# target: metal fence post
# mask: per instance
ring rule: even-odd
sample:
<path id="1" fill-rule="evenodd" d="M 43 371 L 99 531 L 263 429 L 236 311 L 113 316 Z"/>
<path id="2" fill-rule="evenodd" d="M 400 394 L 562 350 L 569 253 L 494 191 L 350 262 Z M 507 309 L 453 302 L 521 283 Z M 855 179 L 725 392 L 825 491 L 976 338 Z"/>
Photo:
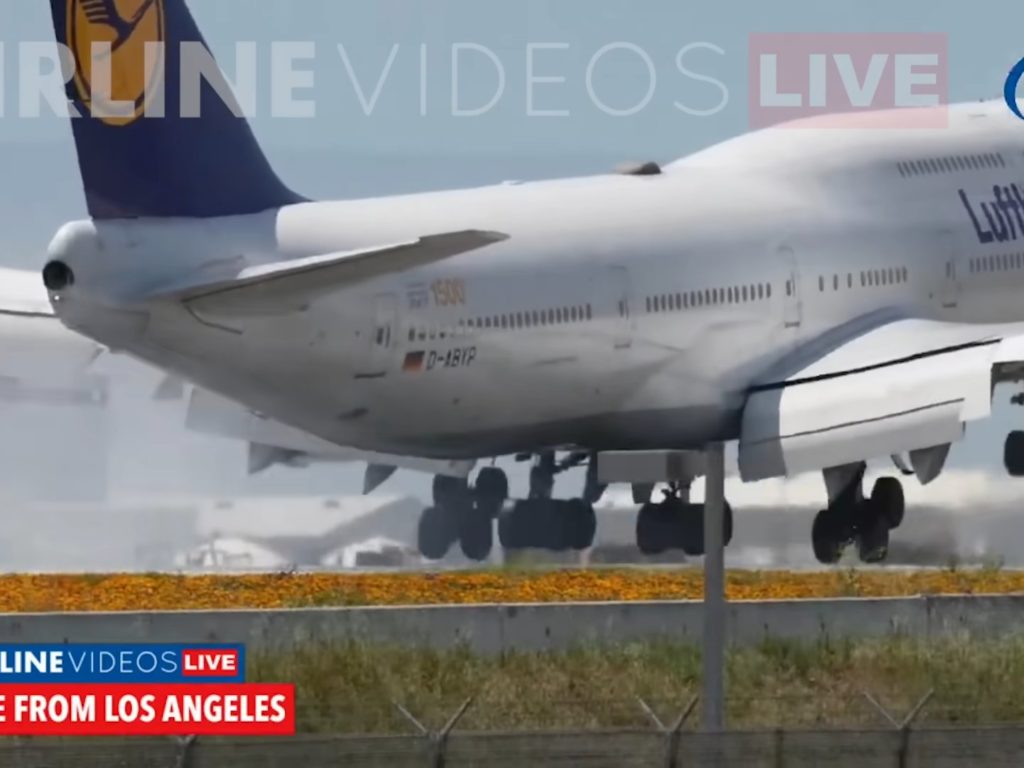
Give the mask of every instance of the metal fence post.
<path id="1" fill-rule="evenodd" d="M 890 723 L 894 728 L 900 732 L 900 744 L 897 755 L 897 765 L 901 768 L 906 768 L 909 757 L 909 738 L 912 725 L 934 694 L 933 688 L 922 698 L 902 720 L 897 721 L 888 710 L 867 692 L 863 692 L 865 697 Z"/>
<path id="2" fill-rule="evenodd" d="M 636 697 L 639 704 L 661 734 L 665 735 L 665 768 L 676 768 L 680 732 L 682 727 L 694 710 L 700 698 L 695 695 L 679 715 L 669 726 L 665 725 L 653 710 L 640 696 Z"/>
<path id="3" fill-rule="evenodd" d="M 468 697 L 459 708 L 449 719 L 442 729 L 435 736 L 435 753 L 434 768 L 444 768 L 445 762 L 445 753 L 449 734 L 454 727 L 468 709 L 474 698 Z"/>
<path id="4" fill-rule="evenodd" d="M 194 734 L 184 737 L 179 737 L 176 739 L 178 750 L 175 760 L 175 768 L 188 768 L 193 744 L 196 742 L 197 738 Z"/>
<path id="5" fill-rule="evenodd" d="M 468 697 L 446 723 L 441 730 L 435 733 L 427 728 L 403 706 L 397 702 L 393 702 L 398 711 L 419 731 L 421 735 L 430 741 L 432 746 L 431 765 L 435 768 L 444 768 L 445 762 L 445 753 L 449 734 L 468 709 L 473 701 L 473 697 Z"/>

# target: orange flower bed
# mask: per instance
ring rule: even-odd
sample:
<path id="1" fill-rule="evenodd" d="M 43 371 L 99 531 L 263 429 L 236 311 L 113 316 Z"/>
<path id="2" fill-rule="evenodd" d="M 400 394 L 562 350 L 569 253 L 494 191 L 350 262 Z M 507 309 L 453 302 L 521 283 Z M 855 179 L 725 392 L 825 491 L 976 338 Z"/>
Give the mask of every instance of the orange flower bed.
<path id="1" fill-rule="evenodd" d="M 153 574 L 73 575 L 0 575 L 0 612 L 173 610 L 181 609 L 282 608 L 345 605 L 420 605 L 425 604 L 700 599 L 703 587 L 699 569 L 596 569 L 582 570 L 343 574 L 339 573 L 227 575 L 192 576 Z M 731 571 L 726 578 L 729 599 L 746 600 L 1024 592 L 1024 571 L 983 570 L 774 572 Z"/>

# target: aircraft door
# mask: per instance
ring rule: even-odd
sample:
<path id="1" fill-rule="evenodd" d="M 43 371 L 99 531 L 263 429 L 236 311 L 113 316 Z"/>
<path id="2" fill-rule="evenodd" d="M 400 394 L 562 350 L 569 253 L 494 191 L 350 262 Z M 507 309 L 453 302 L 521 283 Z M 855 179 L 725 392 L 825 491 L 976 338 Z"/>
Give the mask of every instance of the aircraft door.
<path id="1" fill-rule="evenodd" d="M 798 266 L 796 256 L 792 248 L 786 244 L 779 248 L 779 254 L 784 270 L 785 279 L 782 288 L 782 299 L 784 303 L 783 319 L 785 328 L 799 328 L 802 322 L 802 304 Z"/>
<path id="2" fill-rule="evenodd" d="M 626 268 L 622 266 L 612 266 L 609 270 L 608 278 L 610 315 L 612 323 L 613 345 L 615 349 L 625 349 L 631 347 L 632 335 L 632 321 L 630 301 L 630 286 L 628 273 Z"/>
<path id="3" fill-rule="evenodd" d="M 381 377 L 388 374 L 398 336 L 398 302 L 396 294 L 378 294 L 373 299 L 372 324 L 366 349 L 364 370 L 360 374 L 361 378 Z"/>

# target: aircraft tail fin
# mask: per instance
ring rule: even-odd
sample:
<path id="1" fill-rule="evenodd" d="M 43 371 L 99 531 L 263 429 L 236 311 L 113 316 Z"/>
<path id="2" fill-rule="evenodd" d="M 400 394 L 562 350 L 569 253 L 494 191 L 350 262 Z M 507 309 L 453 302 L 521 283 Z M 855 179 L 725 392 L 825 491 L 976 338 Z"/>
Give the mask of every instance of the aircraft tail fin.
<path id="1" fill-rule="evenodd" d="M 96 219 L 155 217 L 209 217 L 251 214 L 304 200 L 284 185 L 269 164 L 183 0 L 50 0 L 56 39 L 70 51 L 75 73 L 66 82 L 69 101 L 78 116 L 71 120 L 89 215 Z"/>

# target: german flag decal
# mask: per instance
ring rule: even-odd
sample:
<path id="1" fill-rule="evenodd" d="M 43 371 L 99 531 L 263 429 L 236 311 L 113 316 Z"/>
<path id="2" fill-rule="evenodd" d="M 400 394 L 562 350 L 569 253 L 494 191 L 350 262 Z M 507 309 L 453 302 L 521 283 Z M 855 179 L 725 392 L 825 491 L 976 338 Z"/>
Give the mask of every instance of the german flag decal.
<path id="1" fill-rule="evenodd" d="M 418 372 L 423 370 L 425 357 L 425 351 L 414 351 L 406 354 L 402 368 L 403 372 Z"/>

